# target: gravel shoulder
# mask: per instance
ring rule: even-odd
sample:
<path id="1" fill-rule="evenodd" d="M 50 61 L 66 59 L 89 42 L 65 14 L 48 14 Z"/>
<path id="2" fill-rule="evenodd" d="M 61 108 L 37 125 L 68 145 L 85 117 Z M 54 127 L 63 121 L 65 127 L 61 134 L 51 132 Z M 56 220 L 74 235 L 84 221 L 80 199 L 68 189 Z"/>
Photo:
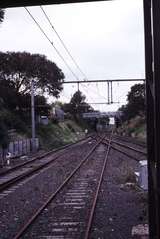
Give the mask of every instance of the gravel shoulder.
<path id="1" fill-rule="evenodd" d="M 147 197 L 146 193 L 136 186 L 135 182 L 134 173 L 138 168 L 138 164 L 135 160 L 130 160 L 124 156 L 115 151 L 116 150 L 111 150 L 109 160 L 105 172 L 100 194 L 98 200 L 90 236 L 91 239 L 131 239 L 132 227 L 136 225 L 141 224 L 147 223 Z"/>
<path id="2" fill-rule="evenodd" d="M 109 156 L 109 159 L 106 167 L 104 176 L 99 195 L 90 235 L 89 239 L 132 239 L 131 235 L 132 227 L 141 224 L 147 223 L 147 194 L 136 186 L 134 172 L 138 170 L 138 162 L 135 161 L 111 149 Z M 11 239 L 15 233 L 24 223 L 42 204 L 45 199 L 49 197 L 51 193 L 55 191 L 61 183 L 79 163 L 86 154 L 93 146 L 93 141 L 89 143 L 81 144 L 73 150 L 68 150 L 67 153 L 54 162 L 54 164 L 41 172 L 41 174 L 37 174 L 17 185 L 10 190 L 5 191 L 3 194 L 0 194 L 0 230 L 1 232 L 0 239 Z"/>

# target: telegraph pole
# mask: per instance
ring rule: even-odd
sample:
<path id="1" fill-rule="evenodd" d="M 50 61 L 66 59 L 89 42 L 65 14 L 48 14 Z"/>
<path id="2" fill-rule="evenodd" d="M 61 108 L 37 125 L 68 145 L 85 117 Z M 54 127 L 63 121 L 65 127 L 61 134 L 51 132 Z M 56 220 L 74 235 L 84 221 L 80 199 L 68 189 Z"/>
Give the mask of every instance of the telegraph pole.
<path id="1" fill-rule="evenodd" d="M 32 151 L 34 152 L 36 151 L 35 138 L 35 108 L 34 93 L 34 82 L 32 78 L 31 83 L 31 115 L 32 131 Z"/>

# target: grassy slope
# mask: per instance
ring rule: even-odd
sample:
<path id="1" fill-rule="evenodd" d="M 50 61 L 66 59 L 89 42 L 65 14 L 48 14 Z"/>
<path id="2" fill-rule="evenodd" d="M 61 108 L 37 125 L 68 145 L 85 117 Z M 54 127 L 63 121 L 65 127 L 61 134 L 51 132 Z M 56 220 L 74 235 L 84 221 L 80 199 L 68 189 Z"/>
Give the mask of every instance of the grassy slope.
<path id="1" fill-rule="evenodd" d="M 82 130 L 74 121 L 68 120 L 67 121 L 61 122 L 57 124 L 50 123 L 46 126 L 42 125 L 41 126 L 37 132 L 38 135 L 37 135 L 40 139 L 40 143 L 42 148 L 47 149 L 56 148 L 66 144 L 74 142 L 84 137 L 84 132 L 82 132 Z"/>
<path id="2" fill-rule="evenodd" d="M 117 134 L 118 133 L 122 135 L 130 136 L 138 139 L 142 141 L 145 141 L 146 139 L 146 127 L 145 118 L 140 116 L 138 116 L 134 118 L 129 121 L 130 122 L 126 122 L 117 130 Z"/>

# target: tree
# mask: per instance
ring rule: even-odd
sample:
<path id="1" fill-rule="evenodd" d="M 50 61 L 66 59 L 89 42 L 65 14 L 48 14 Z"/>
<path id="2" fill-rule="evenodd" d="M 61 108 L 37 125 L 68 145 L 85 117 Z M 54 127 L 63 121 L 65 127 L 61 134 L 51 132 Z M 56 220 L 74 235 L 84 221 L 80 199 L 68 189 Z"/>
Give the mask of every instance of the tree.
<path id="1" fill-rule="evenodd" d="M 127 99 L 128 103 L 120 108 L 119 109 L 123 114 L 122 119 L 123 121 L 128 120 L 138 115 L 143 114 L 144 116 L 145 110 L 145 85 L 143 84 L 134 84 L 136 85 L 132 86 L 130 91 L 127 96 Z"/>
<path id="2" fill-rule="evenodd" d="M 89 104 L 85 102 L 86 97 L 81 93 L 83 92 L 78 91 L 77 92 L 76 91 L 70 101 L 70 103 L 66 104 L 63 105 L 63 109 L 66 113 L 68 112 L 72 115 L 73 115 L 75 119 L 76 119 L 80 118 L 82 113 L 89 112 L 93 111 L 93 110 Z"/>
<path id="3" fill-rule="evenodd" d="M 1 119 L 1 116 L 0 119 L 0 146 L 2 149 L 6 149 L 8 147 L 9 141 L 8 132 L 6 127 L 4 123 Z"/>
<path id="4" fill-rule="evenodd" d="M 17 129 L 19 128 L 20 124 L 16 124 L 15 119 L 18 122 L 22 121 L 23 123 L 30 124 L 31 116 L 31 95 L 28 93 L 24 94 L 17 93 L 16 88 L 15 90 L 15 85 L 12 81 L 2 80 L 0 82 L 1 85 L 0 90 L 0 112 L 3 116 L 3 121 L 7 128 L 13 127 Z M 44 96 L 36 95 L 35 98 L 35 110 L 36 116 L 39 115 L 49 115 L 50 113 L 50 105 L 47 104 L 46 99 Z M 0 116 L 1 118 L 1 114 L 0 113 Z M 7 116 L 6 114 L 7 111 Z"/>
<path id="5" fill-rule="evenodd" d="M 85 94 L 84 96 L 81 91 L 76 91 L 78 92 L 75 92 L 71 99 L 70 103 L 76 106 L 77 104 L 77 106 L 85 102 L 86 96 L 85 98 Z"/>
<path id="6" fill-rule="evenodd" d="M 20 101 L 19 97 L 20 99 L 20 95 L 19 93 L 17 94 L 15 87 L 13 83 L 14 82 L 3 80 L 1 80 L 0 83 L 0 98 L 2 103 L 3 101 L 3 106 L 8 109 L 11 110 L 15 110 L 19 105 L 20 104 L 22 103 L 22 98 Z"/>
<path id="7" fill-rule="evenodd" d="M 63 72 L 58 68 L 56 64 L 47 59 L 46 56 L 38 54 L 32 54 L 25 52 L 8 52 L 6 53 L 0 52 L 0 80 L 6 80 L 13 83 L 17 93 L 23 94 L 30 93 L 31 89 L 31 80 L 34 80 L 35 90 L 38 93 L 47 93 L 55 97 L 58 97 L 60 92 L 62 89 L 62 84 L 64 77 Z"/>
<path id="8" fill-rule="evenodd" d="M 4 16 L 4 10 L 0 8 L 0 23 L 3 22 Z"/>
<path id="9" fill-rule="evenodd" d="M 0 116 L 0 147 L 2 150 L 2 159 L 0 163 L 0 166 L 3 167 L 5 158 L 6 150 L 9 144 L 9 138 L 7 129 L 2 119 L 1 118 Z"/>

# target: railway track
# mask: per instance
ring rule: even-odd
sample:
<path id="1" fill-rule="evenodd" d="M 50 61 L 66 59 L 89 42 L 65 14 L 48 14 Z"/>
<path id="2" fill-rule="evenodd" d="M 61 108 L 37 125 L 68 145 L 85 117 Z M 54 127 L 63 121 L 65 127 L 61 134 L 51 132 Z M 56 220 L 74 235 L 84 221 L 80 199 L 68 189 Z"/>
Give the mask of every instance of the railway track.
<path id="1" fill-rule="evenodd" d="M 33 215 L 19 230 L 13 238 L 15 239 L 22 238 L 56 238 L 72 238 L 76 239 L 81 238 L 85 239 L 89 238 L 89 234 L 96 205 L 97 200 L 103 177 L 103 175 L 107 162 L 111 145 L 109 140 L 109 145 L 105 151 L 102 142 L 105 137 L 101 137 L 97 142 L 74 170 L 70 174 L 59 187 L 45 202 Z"/>
<path id="2" fill-rule="evenodd" d="M 61 149 L 52 150 L 40 156 L 33 158 L 33 159 L 18 165 L 8 170 L 1 173 L 0 176 L 0 193 L 26 178 L 27 178 L 38 172 L 43 169 L 51 165 L 55 162 L 55 160 L 59 158 L 69 149 L 69 150 L 78 145 L 82 142 L 86 143 L 91 140 L 90 136 L 80 141 L 79 142 L 64 146 L 65 147 L 61 147 Z"/>
<path id="3" fill-rule="evenodd" d="M 94 147 L 91 143 L 90 151 L 85 153 L 85 157 L 81 159 L 81 162 L 76 164 L 72 171 L 69 172 L 51 193 L 47 194 L 43 201 L 39 206 L 34 208 L 27 219 L 23 218 L 22 222 L 16 225 L 14 229 L 8 238 L 16 239 L 20 238 L 24 239 L 33 238 L 33 239 L 44 238 L 60 239 L 64 238 L 69 239 L 86 239 L 90 238 L 90 232 L 92 235 L 92 222 L 94 218 L 94 214 L 97 207 L 97 201 L 103 178 L 104 173 L 108 159 L 109 153 L 111 148 L 120 152 L 131 158 L 133 152 L 135 153 L 144 155 L 143 151 L 127 145 L 117 141 L 110 134 L 110 138 L 103 136 L 89 137 L 85 142 L 91 141 L 90 138 L 94 143 Z M 62 150 L 62 154 L 69 151 Z M 136 156 L 133 156 L 133 159 L 138 160 Z M 56 157 L 61 157 L 57 155 Z M 40 174 L 39 169 L 38 174 Z M 124 151 L 124 147 L 126 151 Z"/>
<path id="4" fill-rule="evenodd" d="M 128 140 L 127 143 L 123 143 L 122 143 L 120 139 L 120 143 L 118 140 L 112 139 L 111 144 L 111 148 L 112 148 L 117 151 L 125 155 L 126 156 L 135 160 L 138 161 L 146 159 L 147 154 L 146 149 L 144 150 L 143 148 L 143 150 L 136 147 L 131 146 L 127 144 L 128 142 L 129 144 Z M 103 141 L 104 144 L 107 145 L 108 145 L 109 141 L 109 138 L 106 137 Z M 100 136 L 99 136 L 100 138 L 102 137 Z"/>
<path id="5" fill-rule="evenodd" d="M 138 140 L 137 139 L 125 136 L 114 135 L 114 139 L 120 141 L 120 142 L 124 142 L 128 144 L 128 143 L 131 144 L 135 145 L 142 148 L 146 148 L 146 143 Z"/>
<path id="6" fill-rule="evenodd" d="M 51 150 L 45 153 L 43 153 L 40 155 L 36 156 L 31 159 L 24 162 L 16 165 L 8 169 L 3 170 L 5 171 L 0 172 L 0 177 L 5 175 L 18 169 L 22 167 L 35 161 L 39 159 L 41 159 L 48 156 L 52 154 L 68 148 L 78 144 L 81 142 L 92 139 L 96 139 L 96 137 L 92 138 L 92 135 L 87 136 L 86 138 L 82 139 L 77 142 L 76 142 L 69 144 L 63 146 L 56 149 Z"/>

